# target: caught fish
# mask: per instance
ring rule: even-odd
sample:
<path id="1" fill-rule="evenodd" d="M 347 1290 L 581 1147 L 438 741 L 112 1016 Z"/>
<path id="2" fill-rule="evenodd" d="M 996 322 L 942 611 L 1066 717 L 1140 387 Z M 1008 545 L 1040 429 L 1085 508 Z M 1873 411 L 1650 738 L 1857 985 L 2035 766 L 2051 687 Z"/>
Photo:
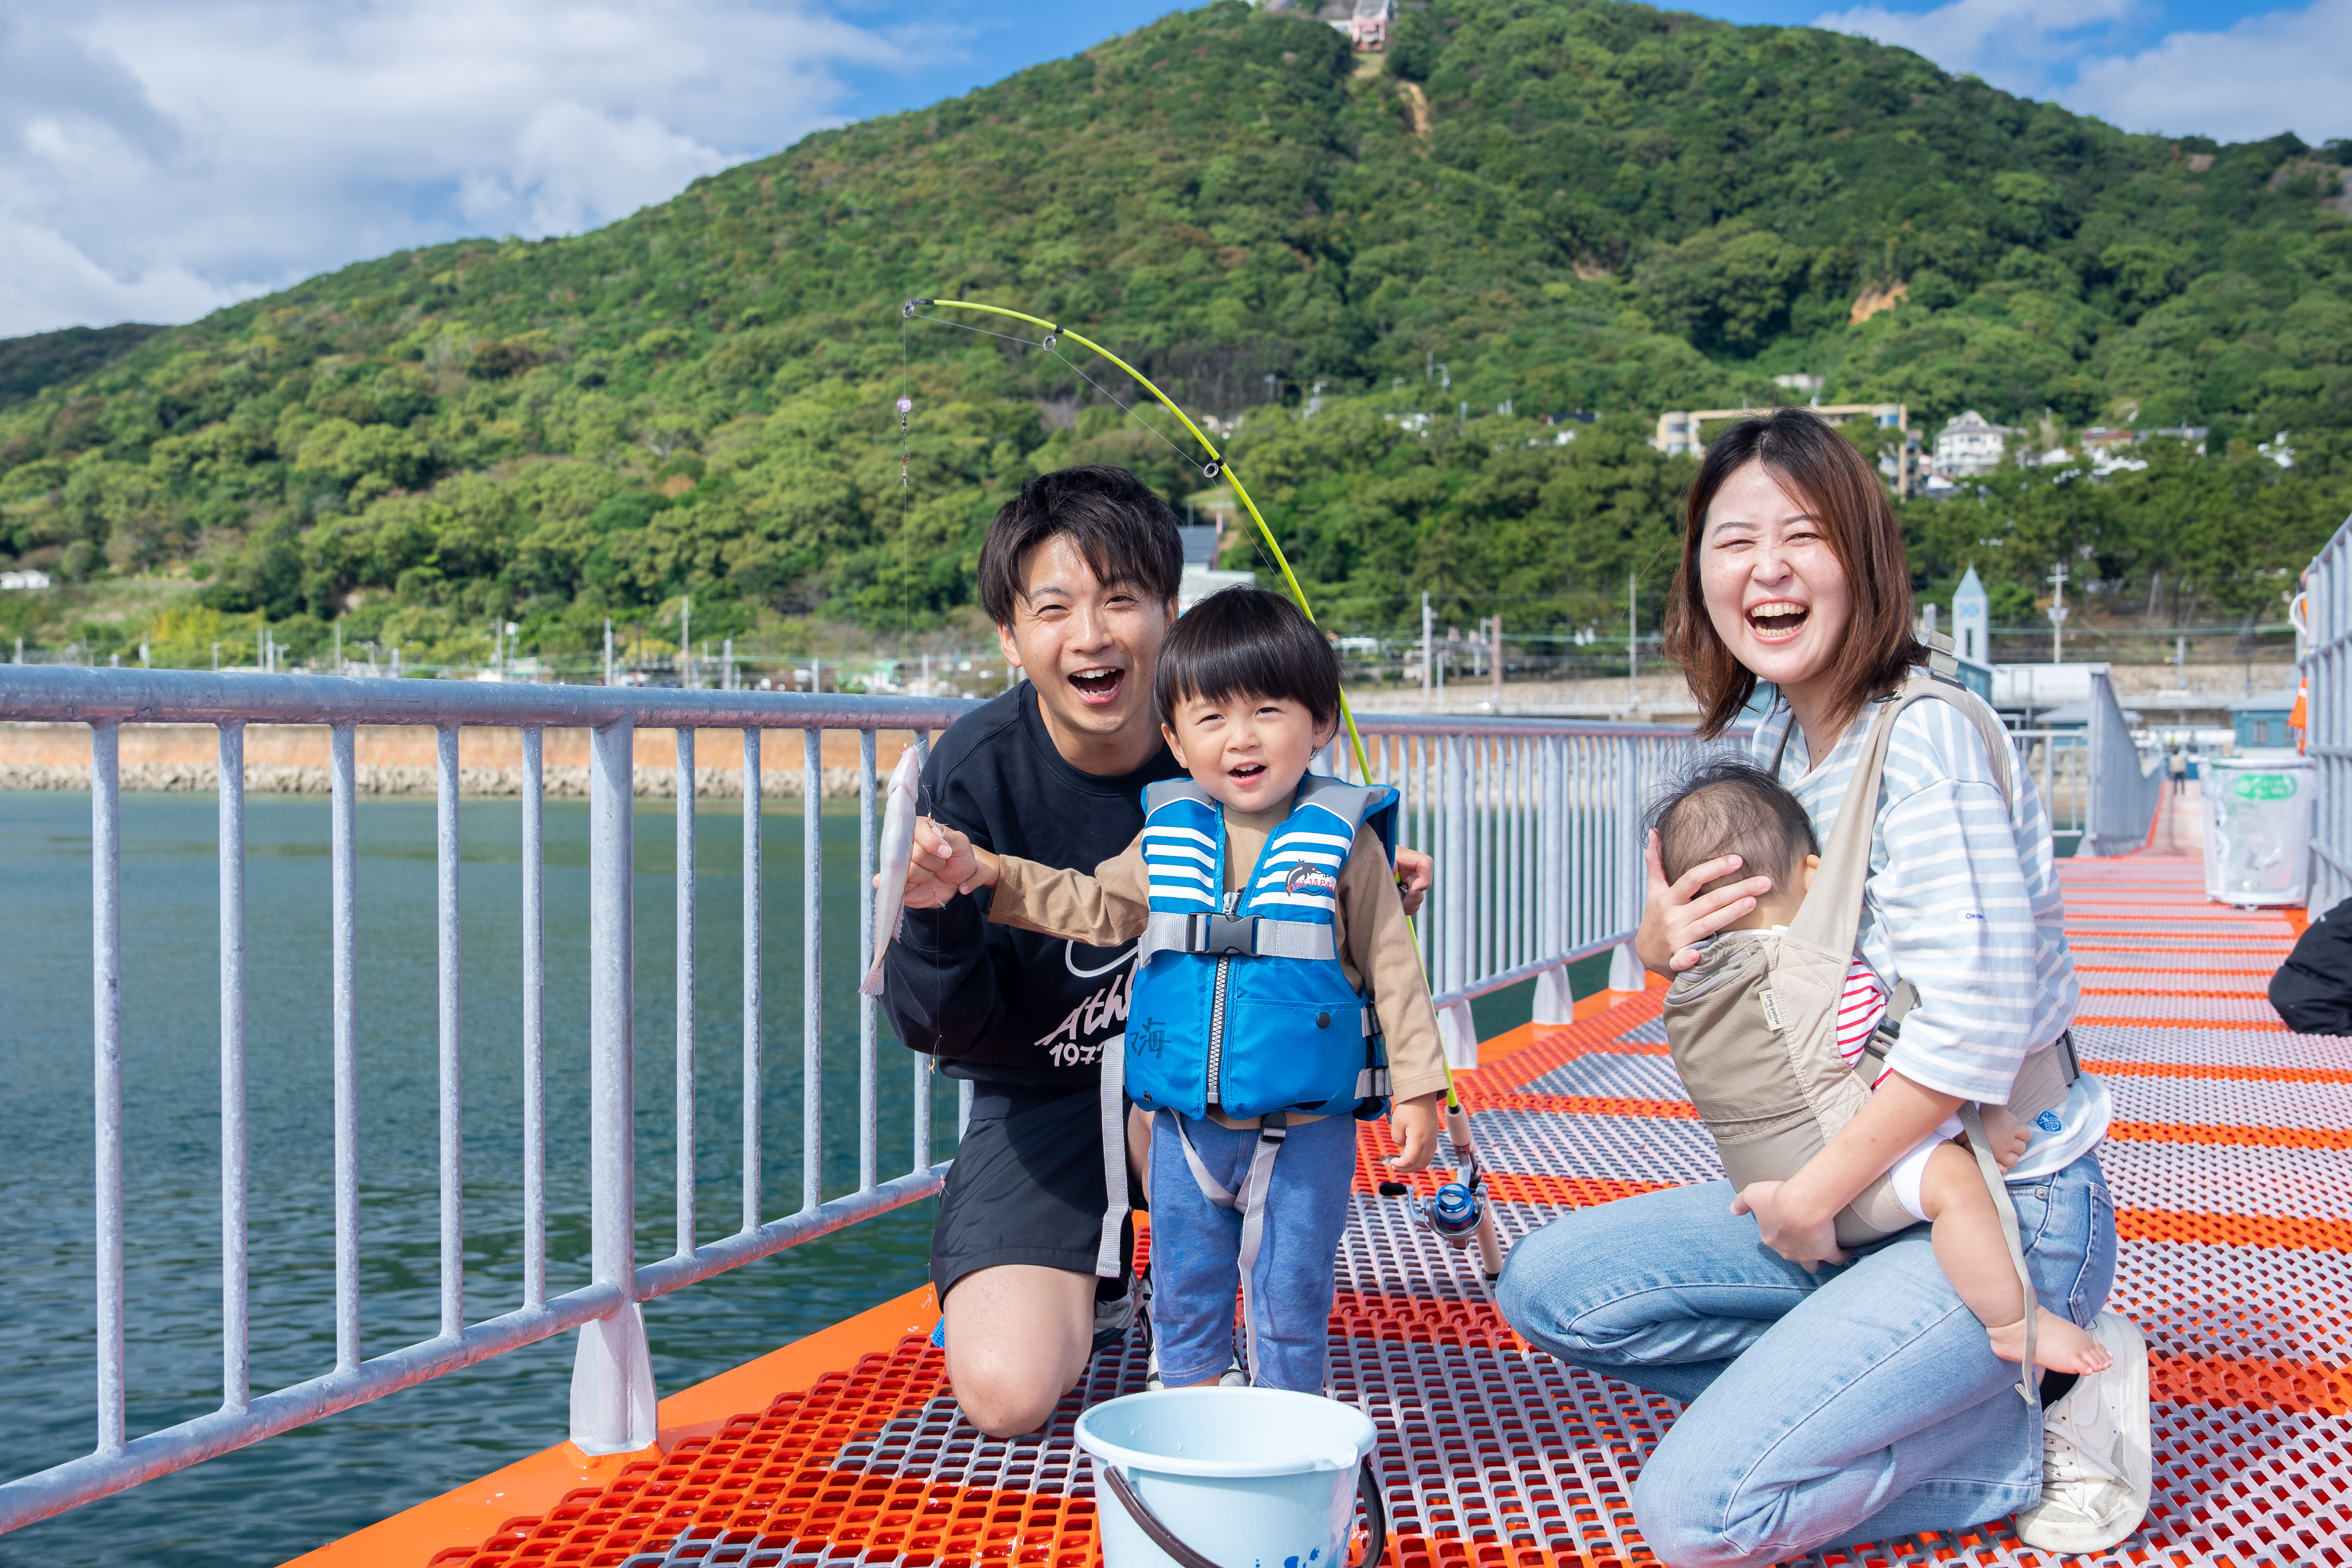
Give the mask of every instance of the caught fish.
<path id="1" fill-rule="evenodd" d="M 885 956 L 899 928 L 918 806 L 920 759 L 918 748 L 910 745 L 903 751 L 888 782 L 884 824 L 878 852 L 878 884 L 875 892 L 875 948 L 870 966 L 859 988 L 862 995 L 879 995 L 883 990 Z"/>

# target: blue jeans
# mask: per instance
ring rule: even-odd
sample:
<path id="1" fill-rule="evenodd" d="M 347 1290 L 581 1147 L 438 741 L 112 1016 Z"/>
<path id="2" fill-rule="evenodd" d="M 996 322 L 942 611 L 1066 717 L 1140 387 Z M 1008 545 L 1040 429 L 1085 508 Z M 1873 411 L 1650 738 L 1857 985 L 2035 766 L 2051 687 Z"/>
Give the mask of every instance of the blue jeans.
<path id="1" fill-rule="evenodd" d="M 1687 1403 L 1641 1472 L 1631 1501 L 1646 1544 L 1672 1568 L 1744 1568 L 1827 1547 L 1970 1526 L 2035 1503 L 2041 1489 L 2040 1411 L 2014 1391 L 2021 1369 L 1991 1355 L 1986 1333 L 1938 1268 L 1923 1225 L 1813 1275 L 1762 1247 L 1753 1217 L 1730 1215 L 1731 1186 L 1723 1182 L 1653 1192 L 1570 1213 L 1517 1244 L 1497 1289 L 1499 1309 L 1521 1336 L 1560 1359 Z M 2112 1203 L 2096 1158 L 2086 1155 L 2053 1175 L 2010 1187 L 2041 1303 L 2081 1324 L 2101 1310 L 2113 1279 L 2116 1242 Z"/>
<path id="2" fill-rule="evenodd" d="M 1357 1144 L 1354 1119 L 1338 1115 L 1291 1127 L 1273 1167 L 1261 1242 L 1251 1281 L 1250 1301 L 1257 1334 L 1258 1385 L 1321 1394 L 1325 1391 L 1328 1328 L 1338 1248 L 1349 1215 Z M 1234 1327 L 1242 1223 L 1236 1211 L 1217 1207 L 1201 1192 L 1178 1141 L 1176 1113 L 1162 1108 L 1156 1116 L 1151 1149 L 1151 1315 L 1162 1380 L 1171 1388 L 1213 1380 L 1235 1362 Z M 1212 1177 L 1234 1194 L 1242 1191 L 1260 1134 L 1184 1117 L 1181 1125 Z"/>

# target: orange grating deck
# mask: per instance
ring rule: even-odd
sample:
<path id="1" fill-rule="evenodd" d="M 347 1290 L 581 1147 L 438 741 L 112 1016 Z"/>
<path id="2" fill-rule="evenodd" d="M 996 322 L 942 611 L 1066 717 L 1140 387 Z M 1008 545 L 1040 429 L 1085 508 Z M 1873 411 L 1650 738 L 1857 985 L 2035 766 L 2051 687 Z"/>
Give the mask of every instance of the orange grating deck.
<path id="1" fill-rule="evenodd" d="M 2205 902 L 2198 861 L 2176 849 L 2168 814 L 2155 848 L 2124 859 L 2064 863 L 2070 915 L 2085 996 L 2076 1035 L 2088 1065 L 2110 1077 L 2117 1123 L 2102 1154 L 2118 1205 L 2122 1242 L 2113 1305 L 2143 1326 L 2154 1358 L 2156 1500 L 2145 1528 L 2101 1563 L 2244 1565 L 2352 1564 L 2352 1042 L 2288 1035 L 2263 999 L 2263 986 L 2301 926 L 2301 911 L 2236 911 Z M 1142 1386 L 1142 1349 L 1099 1360 L 1041 1438 L 998 1443 L 958 1423 L 937 1352 L 918 1331 L 641 1460 L 431 1563 L 469 1568 L 795 1568 L 820 1563 L 1014 1563 L 1080 1568 L 1097 1560 L 1091 1479 L 1069 1436 L 1082 1405 Z M 1395 1567 L 1647 1563 L 1625 1499 L 1633 1476 L 1676 1406 L 1524 1349 L 1488 1303 L 1470 1262 L 1434 1243 L 1360 1178 L 1359 1222 L 1347 1239 L 1331 1330 L 1335 1389 L 1380 1425 Z M 1464 1077 L 1509 1237 L 1541 1224 L 1556 1208 L 1716 1174 L 1716 1161 L 1667 1062 L 1653 992 L 1556 1029 L 1522 1029 L 1489 1045 L 1484 1068 Z M 1817 1554 L 1809 1564 L 2046 1563 L 1999 1521 L 1969 1532 Z M 373 1531 L 316 1555 L 394 1562 L 362 1547 Z M 1385 1128 L 1365 1129 L 1365 1153 L 1386 1152 Z"/>

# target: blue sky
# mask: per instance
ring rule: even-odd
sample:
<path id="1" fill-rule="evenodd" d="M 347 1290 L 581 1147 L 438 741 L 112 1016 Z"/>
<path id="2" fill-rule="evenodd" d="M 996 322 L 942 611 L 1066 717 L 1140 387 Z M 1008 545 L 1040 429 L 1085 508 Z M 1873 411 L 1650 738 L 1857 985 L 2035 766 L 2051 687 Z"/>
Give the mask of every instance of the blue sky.
<path id="1" fill-rule="evenodd" d="M 1171 8 L 1164 0 L 970 0 L 955 8 L 911 0 L 0 0 L 0 335 L 126 320 L 180 321 L 355 259 L 464 235 L 580 233 L 670 195 L 697 175 L 774 151 L 820 127 L 936 101 L 1139 26 Z M 1911 0 L 1732 0 L 1696 8 L 1736 22 L 1827 25 L 1916 49 L 1941 65 L 2137 130 L 2253 139 L 2290 129 L 2313 142 L 2352 135 L 2352 0 L 1952 0 L 1930 5 Z"/>

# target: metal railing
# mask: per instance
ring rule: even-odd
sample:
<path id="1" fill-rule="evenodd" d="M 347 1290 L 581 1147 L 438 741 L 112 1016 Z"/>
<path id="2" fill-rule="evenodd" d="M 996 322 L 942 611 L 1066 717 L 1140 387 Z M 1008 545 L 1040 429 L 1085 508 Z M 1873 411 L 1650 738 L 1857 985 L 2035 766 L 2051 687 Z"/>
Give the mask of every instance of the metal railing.
<path id="1" fill-rule="evenodd" d="M 15 1528 L 447 1373 L 576 1329 L 570 1438 L 586 1453 L 635 1452 L 655 1440 L 654 1392 L 641 1302 L 936 1194 L 948 1167 L 930 1162 L 929 1058 L 913 1058 L 912 1167 L 886 1180 L 878 1170 L 878 1025 L 872 999 L 859 999 L 858 1187 L 825 1201 L 822 976 L 824 731 L 859 733 L 859 952 L 872 952 L 877 732 L 912 731 L 916 746 L 978 703 L 929 700 L 172 673 L 0 666 L 0 720 L 84 722 L 90 727 L 96 1115 L 97 1442 L 91 1454 L 0 1486 L 0 1531 Z M 122 967 L 119 738 L 122 724 L 204 721 L 217 725 L 223 1401 L 217 1411 L 133 1437 L 126 1428 L 121 1008 Z M 1647 803 L 1693 746 L 1688 730 L 1563 721 L 1375 716 L 1362 719 L 1376 778 L 1403 791 L 1402 841 L 1434 857 L 1441 874 L 1420 934 L 1452 1060 L 1475 1065 L 1472 999 L 1533 979 L 1539 1023 L 1571 1017 L 1567 965 L 1614 948 L 1613 987 L 1643 984 L 1630 950 L 1644 886 L 1638 823 Z M 324 726 L 330 738 L 334 1367 L 291 1386 L 255 1394 L 248 1368 L 244 728 L 255 723 Z M 439 1326 L 433 1337 L 363 1360 L 361 1341 L 355 737 L 358 725 L 436 728 Z M 761 1157 L 761 814 L 746 809 L 743 828 L 742 1168 L 740 1216 L 730 1235 L 703 1242 L 696 1194 L 695 787 L 698 731 L 740 731 L 743 800 L 761 799 L 762 735 L 774 729 L 801 731 L 803 952 L 802 1164 L 798 1209 L 767 1218 Z M 519 1305 L 470 1323 L 466 1295 L 458 828 L 460 732 L 471 725 L 521 731 L 522 1288 Z M 542 741 L 547 729 L 589 731 L 588 1102 L 590 1285 L 548 1297 Z M 636 1262 L 633 1032 L 635 938 L 632 906 L 635 731 L 676 731 L 676 1250 L 656 1262 Z"/>
<path id="2" fill-rule="evenodd" d="M 2300 670 L 2306 686 L 2305 754 L 2315 760 L 2316 795 L 2311 831 L 2313 861 L 2307 908 L 2325 911 L 2352 894 L 2352 520 L 2347 520 L 2305 571 L 2300 606 Z"/>
<path id="3" fill-rule="evenodd" d="M 1692 752 L 1693 732 L 1688 728 L 1542 719 L 1359 715 L 1373 782 L 1397 786 L 1404 795 L 1400 839 L 1439 863 L 1439 879 L 1417 929 L 1449 1061 L 1454 1067 L 1475 1067 L 1478 1043 L 1470 1005 L 1476 998 L 1533 979 L 1537 1023 L 1567 1023 L 1572 1016 L 1568 965 L 1614 949 L 1611 985 L 1634 991 L 1644 984 L 1630 946 L 1647 885 L 1638 825 L 1647 806 Z M 1325 755 L 1324 765 L 1350 778 L 1358 773 L 1344 741 Z"/>
<path id="4" fill-rule="evenodd" d="M 2083 835 L 2089 799 L 2089 739 L 2084 730 L 2035 728 L 2011 730 L 2010 738 L 2020 765 L 2035 778 L 2054 835 Z"/>
<path id="5" fill-rule="evenodd" d="M 0 1486 L 0 1531 L 16 1527 L 571 1329 L 580 1329 L 572 1395 L 571 1439 L 587 1453 L 633 1452 L 655 1440 L 653 1383 L 640 1302 L 932 1194 L 947 1166 L 931 1163 L 928 1058 L 914 1058 L 913 1167 L 887 1180 L 877 1171 L 878 1048 L 874 1003 L 859 999 L 859 1186 L 828 1202 L 823 1198 L 822 735 L 834 729 L 860 734 L 860 887 L 875 871 L 877 731 L 913 731 L 917 746 L 974 703 L 940 700 L 163 673 L 0 666 L 0 719 L 81 721 L 90 725 L 96 1120 L 97 1441 L 91 1454 Z M 122 723 L 211 721 L 219 728 L 219 913 L 223 1402 L 218 1411 L 134 1437 L 126 1431 L 121 992 L 140 980 L 122 972 L 118 738 Z M 335 1359 L 331 1371 L 258 1395 L 249 1382 L 247 1179 L 244 728 L 250 722 L 325 725 L 330 733 Z M 361 1343 L 355 731 L 360 723 L 437 728 L 436 890 L 439 1333 L 366 1360 Z M 759 799 L 763 731 L 801 731 L 803 866 L 803 1163 L 797 1210 L 768 1219 L 761 1161 L 761 814 L 744 813 L 742 1199 L 740 1225 L 721 1239 L 701 1242 L 695 1201 L 693 946 L 696 731 L 740 730 L 745 800 Z M 468 1323 L 465 1293 L 458 824 L 460 730 L 486 724 L 522 730 L 523 1288 L 519 1306 Z M 585 728 L 590 733 L 588 1020 L 591 1284 L 548 1298 L 541 776 L 543 731 Z M 676 730 L 678 937 L 677 1249 L 643 1266 L 635 1258 L 634 1108 L 634 741 L 640 726 Z M 861 897 L 861 952 L 871 947 L 872 900 Z"/>
<path id="6" fill-rule="evenodd" d="M 2089 858 L 2125 855 L 2146 847 L 2165 784 L 2162 754 L 2143 755 L 2104 668 L 2092 671 L 2091 713 L 2086 731 L 2088 808 L 2077 853 Z"/>

